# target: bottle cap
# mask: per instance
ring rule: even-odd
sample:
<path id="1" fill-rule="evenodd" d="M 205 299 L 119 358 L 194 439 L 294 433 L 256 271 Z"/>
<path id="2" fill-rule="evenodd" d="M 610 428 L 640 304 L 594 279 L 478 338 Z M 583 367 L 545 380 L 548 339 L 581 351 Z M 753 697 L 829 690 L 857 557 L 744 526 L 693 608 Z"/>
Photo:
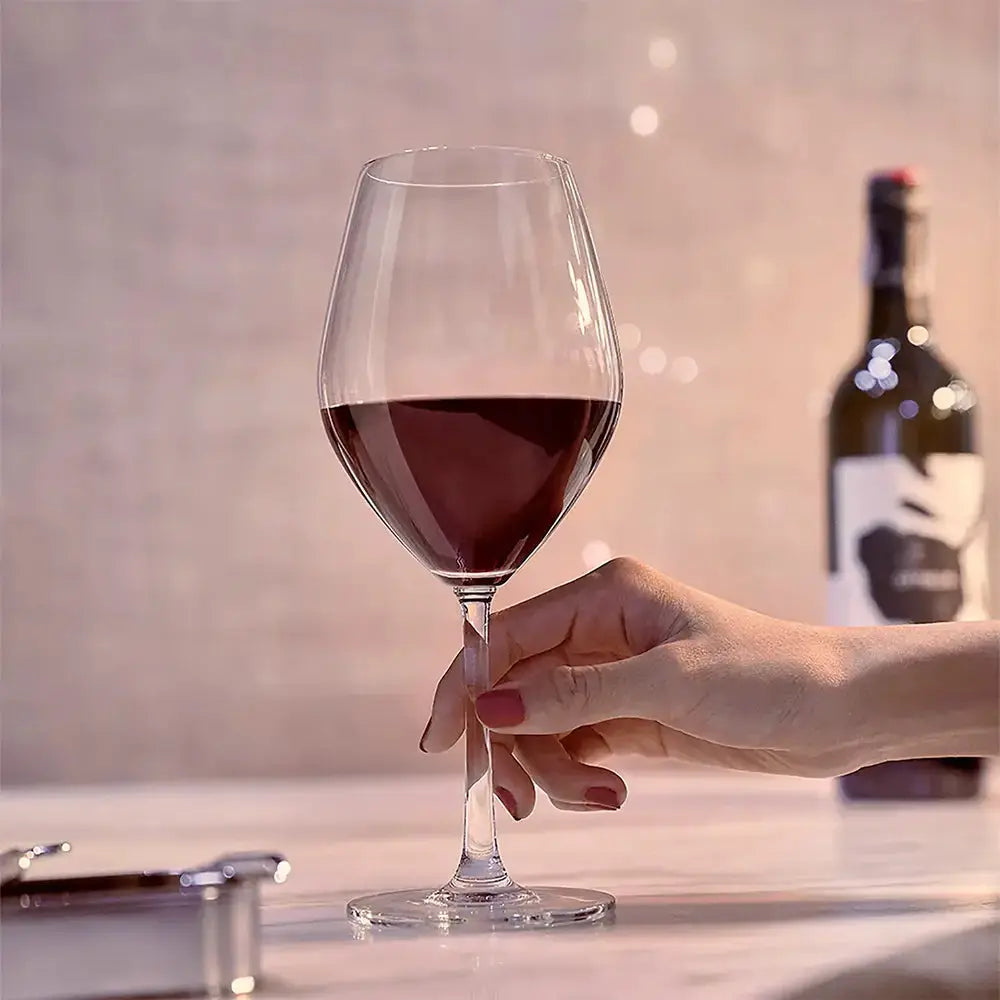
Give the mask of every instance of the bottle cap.
<path id="1" fill-rule="evenodd" d="M 923 185 L 923 172 L 917 168 L 909 166 L 875 171 L 869 175 L 867 188 L 869 210 L 885 207 L 911 212 L 926 209 L 926 197 Z"/>
<path id="2" fill-rule="evenodd" d="M 881 182 L 887 182 L 904 187 L 918 187 L 922 182 L 922 172 L 919 167 L 909 166 L 902 166 L 873 172 L 870 177 L 870 183 Z"/>

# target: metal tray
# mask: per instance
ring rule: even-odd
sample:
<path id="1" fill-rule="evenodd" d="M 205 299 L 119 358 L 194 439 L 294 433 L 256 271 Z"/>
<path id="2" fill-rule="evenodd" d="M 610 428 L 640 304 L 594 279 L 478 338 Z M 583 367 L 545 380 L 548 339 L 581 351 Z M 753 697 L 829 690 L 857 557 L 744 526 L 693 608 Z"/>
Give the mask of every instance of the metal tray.
<path id="1" fill-rule="evenodd" d="M 66 843 L 0 853 L 0 979 L 3 1000 L 78 1000 L 104 998 L 196 995 L 220 997 L 251 994 L 260 977 L 260 882 L 284 882 L 291 869 L 283 855 L 264 852 L 227 855 L 205 865 L 181 871 L 138 871 L 55 878 L 24 878 L 36 859 L 70 850 Z"/>

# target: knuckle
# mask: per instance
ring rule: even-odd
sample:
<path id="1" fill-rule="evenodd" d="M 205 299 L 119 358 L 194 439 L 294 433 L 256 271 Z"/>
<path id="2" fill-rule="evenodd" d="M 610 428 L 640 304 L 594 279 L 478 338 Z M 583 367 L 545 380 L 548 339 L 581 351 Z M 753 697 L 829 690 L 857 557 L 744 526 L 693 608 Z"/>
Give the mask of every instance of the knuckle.
<path id="1" fill-rule="evenodd" d="M 585 666 L 577 667 L 563 666 L 554 670 L 551 675 L 551 682 L 556 703 L 563 706 L 567 706 L 579 711 L 585 711 L 599 701 L 601 683 L 599 670 Z"/>
<path id="2" fill-rule="evenodd" d="M 629 556 L 616 556 L 598 570 L 613 587 L 626 587 L 636 585 L 642 578 L 645 572 L 645 566 L 636 558 Z"/>

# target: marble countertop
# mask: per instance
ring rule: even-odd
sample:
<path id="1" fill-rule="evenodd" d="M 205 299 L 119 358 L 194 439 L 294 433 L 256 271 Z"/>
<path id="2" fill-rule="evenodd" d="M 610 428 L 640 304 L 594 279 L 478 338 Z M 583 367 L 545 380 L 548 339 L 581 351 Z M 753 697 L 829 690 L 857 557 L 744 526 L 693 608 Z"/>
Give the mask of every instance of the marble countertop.
<path id="1" fill-rule="evenodd" d="M 972 804 L 843 806 L 829 782 L 688 771 L 631 775 L 629 800 L 619 814 L 561 814 L 544 803 L 523 823 L 500 819 L 501 848 L 511 874 L 523 883 L 574 885 L 611 891 L 620 901 L 615 924 L 475 935 L 377 931 L 358 939 L 344 917 L 344 902 L 359 892 L 444 882 L 458 857 L 461 781 L 453 777 L 4 791 L 0 797 L 0 846 L 70 839 L 74 853 L 46 862 L 45 873 L 190 866 L 233 850 L 275 849 L 293 863 L 290 879 L 265 891 L 262 995 L 276 1000 L 418 998 L 501 1000 L 508 998 L 674 997 L 686 1000 L 932 1000 L 939 997 L 996 1000 L 1000 850 L 1000 795 Z"/>

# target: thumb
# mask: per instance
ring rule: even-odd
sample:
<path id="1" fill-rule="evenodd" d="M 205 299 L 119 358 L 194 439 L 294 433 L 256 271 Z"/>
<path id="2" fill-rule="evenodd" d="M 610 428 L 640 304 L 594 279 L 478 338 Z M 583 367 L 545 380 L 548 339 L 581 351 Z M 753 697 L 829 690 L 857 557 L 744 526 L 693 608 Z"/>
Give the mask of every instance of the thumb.
<path id="1" fill-rule="evenodd" d="M 496 687 L 478 697 L 474 705 L 480 721 L 490 729 L 516 734 L 556 734 L 615 718 L 630 717 L 662 721 L 670 695 L 673 656 L 668 646 L 661 646 L 627 659 L 600 664 L 570 665 L 561 662 L 555 650 L 519 663 Z"/>

